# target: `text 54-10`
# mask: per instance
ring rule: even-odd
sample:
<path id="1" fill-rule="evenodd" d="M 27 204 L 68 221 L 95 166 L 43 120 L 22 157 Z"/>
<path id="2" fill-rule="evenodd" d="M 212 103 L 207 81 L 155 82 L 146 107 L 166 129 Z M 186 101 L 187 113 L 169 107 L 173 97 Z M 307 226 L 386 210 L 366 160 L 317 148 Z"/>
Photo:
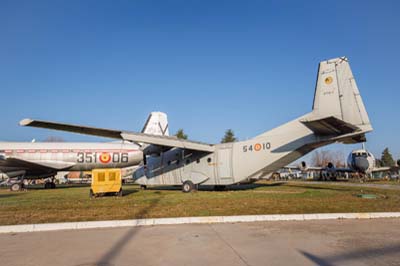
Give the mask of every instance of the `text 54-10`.
<path id="1" fill-rule="evenodd" d="M 265 142 L 267 143 L 257 143 L 248 145 L 244 145 L 243 148 L 243 152 L 251 152 L 255 151 L 255 152 L 263 150 L 268 150 L 272 147 L 271 146 L 270 142 Z"/>

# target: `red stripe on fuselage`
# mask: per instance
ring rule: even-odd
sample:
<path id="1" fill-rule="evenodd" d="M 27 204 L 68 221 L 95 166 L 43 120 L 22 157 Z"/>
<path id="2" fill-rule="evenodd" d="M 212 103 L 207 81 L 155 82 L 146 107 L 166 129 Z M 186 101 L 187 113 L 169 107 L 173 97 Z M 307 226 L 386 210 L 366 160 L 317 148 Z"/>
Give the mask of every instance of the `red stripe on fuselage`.
<path id="1" fill-rule="evenodd" d="M 20 149 L 16 149 L 14 150 L 6 150 L 3 152 L 7 153 L 11 153 L 15 152 L 20 153 L 34 153 L 38 152 L 43 153 L 69 153 L 86 152 L 84 153 L 91 152 L 100 152 L 98 153 L 105 152 L 110 152 L 108 153 L 117 152 L 136 152 L 140 150 L 136 149 L 129 149 L 131 150 L 123 149 L 118 150 L 114 149 L 100 149 L 80 150 L 76 150 L 64 149 L 60 150 L 54 149 L 26 149 L 28 150 Z"/>

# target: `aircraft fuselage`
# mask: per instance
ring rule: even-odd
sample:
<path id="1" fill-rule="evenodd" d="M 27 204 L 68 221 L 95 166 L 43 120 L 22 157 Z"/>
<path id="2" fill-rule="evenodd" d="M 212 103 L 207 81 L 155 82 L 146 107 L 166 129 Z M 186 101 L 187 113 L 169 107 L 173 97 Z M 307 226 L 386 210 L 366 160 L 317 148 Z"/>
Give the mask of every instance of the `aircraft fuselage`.
<path id="1" fill-rule="evenodd" d="M 137 145 L 130 143 L 37 143 L 15 142 L 4 142 L 0 144 L 0 172 L 2 172 L 3 176 L 14 177 L 24 173 L 26 177 L 36 177 L 40 178 L 45 177 L 52 176 L 58 171 L 86 171 L 101 168 L 123 168 L 138 165 L 142 160 L 143 156 Z"/>

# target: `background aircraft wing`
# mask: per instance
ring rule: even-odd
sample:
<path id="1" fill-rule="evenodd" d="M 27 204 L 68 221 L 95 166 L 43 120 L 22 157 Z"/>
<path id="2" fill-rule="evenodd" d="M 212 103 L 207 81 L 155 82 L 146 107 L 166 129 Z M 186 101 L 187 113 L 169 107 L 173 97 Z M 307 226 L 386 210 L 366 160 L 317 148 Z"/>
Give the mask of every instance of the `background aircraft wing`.
<path id="1" fill-rule="evenodd" d="M 214 152 L 214 146 L 210 144 L 186 140 L 179 139 L 175 137 L 169 136 L 158 136 L 149 134 L 107 129 L 76 125 L 59 123 L 55 122 L 35 120 L 29 119 L 24 119 L 20 121 L 20 125 L 34 127 L 58 130 L 82 134 L 119 139 L 140 143 L 152 144 L 154 145 L 171 148 L 181 148 L 200 151 L 209 152 Z"/>
<path id="2" fill-rule="evenodd" d="M 376 172 L 381 172 L 390 171 L 392 167 L 386 166 L 384 167 L 376 167 L 371 170 L 371 172 L 375 173 Z"/>

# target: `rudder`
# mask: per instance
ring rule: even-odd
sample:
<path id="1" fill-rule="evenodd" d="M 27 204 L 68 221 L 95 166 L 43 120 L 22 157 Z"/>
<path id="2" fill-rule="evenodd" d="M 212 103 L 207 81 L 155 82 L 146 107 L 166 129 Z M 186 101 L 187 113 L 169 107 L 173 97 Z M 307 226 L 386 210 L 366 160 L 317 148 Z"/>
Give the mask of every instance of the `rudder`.
<path id="1" fill-rule="evenodd" d="M 319 67 L 314 97 L 313 110 L 313 114 L 317 117 L 324 117 L 333 116 L 350 124 L 355 126 L 372 128 L 370 124 L 369 118 L 354 78 L 347 57 L 341 57 L 320 62 Z"/>
<path id="2" fill-rule="evenodd" d="M 141 132 L 144 133 L 148 134 L 165 136 L 169 136 L 169 132 L 167 115 L 165 113 L 161 112 L 151 112 Z"/>

